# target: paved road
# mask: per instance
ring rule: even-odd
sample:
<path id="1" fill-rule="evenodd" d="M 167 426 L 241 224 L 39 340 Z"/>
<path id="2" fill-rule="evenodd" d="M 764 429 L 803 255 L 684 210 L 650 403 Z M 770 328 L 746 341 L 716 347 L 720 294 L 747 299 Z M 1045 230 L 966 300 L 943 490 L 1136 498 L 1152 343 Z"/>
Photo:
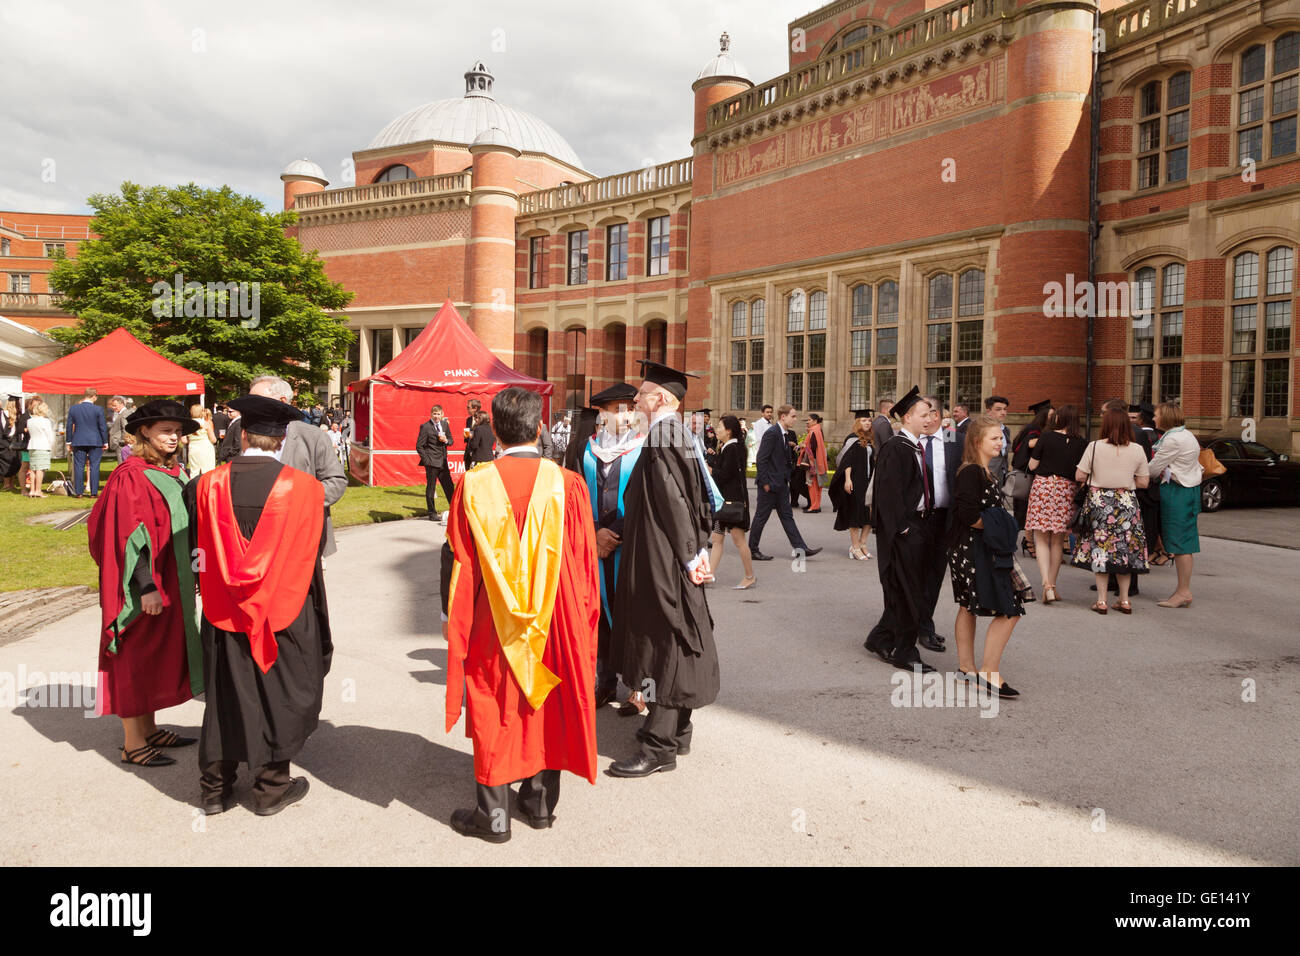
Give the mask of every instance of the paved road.
<path id="1" fill-rule="evenodd" d="M 1233 507 L 1229 506 L 1214 513 L 1203 513 L 1199 519 L 1199 528 L 1202 535 L 1266 545 L 1300 551 L 1300 506 L 1280 507 Z"/>
<path id="2" fill-rule="evenodd" d="M 1294 552 L 1206 537 L 1193 609 L 1159 610 L 1153 602 L 1173 588 L 1169 568 L 1146 577 L 1132 617 L 1089 614 L 1086 574 L 1062 572 L 1062 605 L 1032 605 L 1010 645 L 1003 670 L 1024 695 L 985 719 L 977 708 L 892 707 L 892 670 L 862 651 L 861 640 L 881 608 L 875 563 L 850 562 L 829 513 L 798 518 L 811 542 L 829 546 L 799 574 L 784 560 L 760 565 L 761 585 L 749 593 L 728 590 L 741 574 L 735 552 L 728 553 L 710 597 L 722 659 L 723 693 L 717 704 L 698 713 L 693 751 L 674 772 L 632 782 L 601 776 L 594 787 L 567 774 L 555 829 L 537 833 L 516 820 L 512 842 L 496 847 L 457 836 L 446 823 L 452 811 L 472 799 L 472 761 L 463 729 L 442 733 L 444 663 L 436 596 L 438 526 L 416 520 L 342 531 L 327 573 L 337 648 L 320 727 L 297 762 L 313 784 L 307 799 L 274 818 L 257 818 L 247 808 L 246 780 L 236 792 L 245 805 L 211 819 L 198 817 L 195 751 L 169 769 L 125 769 L 116 763 L 121 730 L 114 719 L 86 719 L 79 707 L 16 706 L 11 690 L 16 673 L 93 671 L 97 610 L 82 610 L 0 651 L 0 728 L 6 755 L 0 770 L 0 864 L 130 865 L 566 863 L 633 864 L 1216 864 L 1300 862 L 1300 814 L 1293 793 L 1300 771 L 1295 742 L 1300 706 L 1299 597 Z M 633 751 L 634 722 L 608 710 L 599 719 L 599 753 L 612 761 Z M 196 732 L 203 704 L 194 701 L 164 714 L 168 725 Z M 93 675 L 55 674 L 55 688 L 93 684 Z M 775 522 L 767 531 L 765 549 L 776 554 L 782 534 Z M 956 665 L 953 651 L 926 657 L 947 670 Z M 939 620 L 951 621 L 954 608 L 945 590 Z M 1255 701 L 1243 701 L 1243 681 L 1254 681 Z"/>

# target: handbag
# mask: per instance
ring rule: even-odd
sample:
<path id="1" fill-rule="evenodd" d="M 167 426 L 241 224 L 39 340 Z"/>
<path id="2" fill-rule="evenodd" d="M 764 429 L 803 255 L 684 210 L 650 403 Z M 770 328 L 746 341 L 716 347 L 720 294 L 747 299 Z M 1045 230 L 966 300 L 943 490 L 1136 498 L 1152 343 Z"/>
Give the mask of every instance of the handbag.
<path id="1" fill-rule="evenodd" d="M 1224 474 L 1227 470 L 1225 466 L 1219 461 L 1211 448 L 1207 447 L 1201 450 L 1198 457 L 1198 461 L 1203 470 L 1204 474 L 1210 476 L 1216 476 Z"/>
<path id="2" fill-rule="evenodd" d="M 1091 476 L 1095 461 L 1095 452 L 1096 442 L 1092 442 L 1092 456 L 1087 481 L 1081 485 L 1075 493 L 1073 502 L 1075 513 L 1071 526 L 1071 531 L 1081 537 L 1092 532 L 1086 516 L 1086 505 L 1091 487 Z"/>
<path id="3" fill-rule="evenodd" d="M 1007 497 L 1019 501 L 1027 500 L 1030 493 L 1031 477 L 1025 470 L 1014 468 L 1007 473 L 1002 490 Z"/>
<path id="4" fill-rule="evenodd" d="M 748 502 L 738 501 L 724 501 L 723 505 L 715 511 L 715 519 L 721 523 L 737 525 L 743 523 L 746 509 Z"/>
<path id="5" fill-rule="evenodd" d="M 53 472 L 59 475 L 59 478 L 51 481 L 48 487 L 48 493 L 55 495 L 70 495 L 71 491 L 71 483 L 62 472 Z"/>

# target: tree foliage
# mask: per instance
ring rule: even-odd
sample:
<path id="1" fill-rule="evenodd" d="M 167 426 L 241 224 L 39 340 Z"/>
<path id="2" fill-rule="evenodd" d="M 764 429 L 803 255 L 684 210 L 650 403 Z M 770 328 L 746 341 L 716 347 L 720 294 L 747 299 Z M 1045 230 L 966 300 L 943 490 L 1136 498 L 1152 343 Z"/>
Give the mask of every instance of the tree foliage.
<path id="1" fill-rule="evenodd" d="M 92 343 L 120 326 L 163 355 L 205 376 L 208 390 L 224 395 L 241 394 L 256 375 L 274 373 L 302 392 L 327 381 L 331 367 L 343 365 L 353 337 L 343 316 L 329 314 L 345 307 L 353 295 L 325 275 L 322 263 L 283 231 L 297 220 L 294 212 L 267 213 L 259 200 L 237 194 L 228 187 L 207 190 L 196 185 L 143 187 L 127 182 L 119 194 L 95 194 L 88 200 L 95 213 L 89 228 L 99 237 L 81 244 L 77 256 L 59 261 L 50 272 L 50 285 L 64 295 L 63 306 L 80 320 L 78 327 L 52 330 L 52 334 L 71 351 Z"/>

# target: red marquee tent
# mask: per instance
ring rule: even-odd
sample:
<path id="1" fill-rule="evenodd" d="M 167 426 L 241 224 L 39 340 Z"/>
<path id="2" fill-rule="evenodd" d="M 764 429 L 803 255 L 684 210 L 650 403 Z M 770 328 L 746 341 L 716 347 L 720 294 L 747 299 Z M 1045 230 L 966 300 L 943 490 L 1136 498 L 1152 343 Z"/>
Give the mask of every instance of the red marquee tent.
<path id="1" fill-rule="evenodd" d="M 420 425 L 429 419 L 431 406 L 441 404 L 452 427 L 453 442 L 449 451 L 453 477 L 463 474 L 464 428 L 468 400 L 478 398 L 487 410 L 494 394 L 512 385 L 538 392 L 544 399 L 544 416 L 548 418 L 552 384 L 520 374 L 496 357 L 476 336 L 448 299 L 428 326 L 389 363 L 366 379 L 349 384 L 349 390 L 356 393 L 355 441 L 369 447 L 353 446 L 350 465 L 354 475 L 366 484 L 383 486 L 423 484 L 425 477 L 414 448 Z"/>
<path id="2" fill-rule="evenodd" d="M 102 393 L 129 395 L 204 395 L 205 378 L 169 360 L 142 343 L 124 328 L 119 328 L 99 340 L 62 358 L 22 373 L 23 392 L 41 392 L 55 394 L 74 394 L 92 386 Z"/>

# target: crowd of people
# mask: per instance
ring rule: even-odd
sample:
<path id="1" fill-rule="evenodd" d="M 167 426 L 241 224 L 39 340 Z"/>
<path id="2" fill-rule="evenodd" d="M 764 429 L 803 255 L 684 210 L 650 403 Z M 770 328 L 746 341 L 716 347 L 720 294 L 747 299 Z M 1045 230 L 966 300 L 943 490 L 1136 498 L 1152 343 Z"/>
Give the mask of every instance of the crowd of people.
<path id="1" fill-rule="evenodd" d="M 883 608 L 864 645 L 893 668 L 933 673 L 917 649 L 947 650 L 934 618 L 945 577 L 951 579 L 957 675 L 985 695 L 1020 696 L 1003 677 L 1003 656 L 1028 604 L 1061 602 L 1057 575 L 1064 562 L 1093 573 L 1097 613 L 1132 613 L 1132 580 L 1167 552 L 1178 569 L 1178 587 L 1161 607 L 1190 606 L 1200 479 L 1199 446 L 1174 402 L 1146 411 L 1107 402 L 1096 442 L 1085 441 L 1077 408 L 1041 401 L 1013 440 L 1004 422 L 1010 401 L 991 395 L 978 415 L 918 392 L 854 411 L 852 433 L 834 450 L 814 413 L 798 436 L 799 410 L 767 406 L 751 428 L 734 414 L 681 413 L 689 376 L 660 363 L 645 362 L 641 385 L 617 383 L 547 428 L 538 394 L 513 387 L 497 393 L 488 409 L 472 401 L 460 435 L 436 404 L 416 437 L 430 518 L 440 521 L 435 490 L 448 499 L 441 579 L 443 634 L 448 644 L 446 730 L 464 716 L 474 752 L 475 800 L 449 821 L 456 832 L 498 844 L 510 838 L 510 785 L 519 783 L 518 812 L 531 827 L 552 826 L 564 769 L 595 782 L 595 714 L 613 702 L 622 716 L 641 716 L 637 750 L 606 767 L 612 777 L 637 778 L 671 770 L 692 750 L 693 712 L 717 699 L 720 671 L 708 597 L 730 540 L 743 568 L 736 590 L 758 586 L 764 527 L 775 510 L 795 559 L 816 557 L 794 518 L 796 482 L 802 482 L 815 515 L 825 489 L 850 560 L 876 562 Z M 212 414 L 172 402 L 151 402 L 121 419 L 128 450 L 90 514 L 90 544 L 101 573 L 100 709 L 122 717 L 121 761 L 144 768 L 171 765 L 171 749 L 199 743 L 199 794 L 205 813 L 229 810 L 238 764 L 253 772 L 253 811 L 270 815 L 304 796 L 308 782 L 291 776 L 290 764 L 316 725 L 333 648 L 323 576 L 324 557 L 334 549 L 328 511 L 347 485 L 329 433 L 292 406 L 292 388 L 265 376 Z M 155 715 L 207 689 L 205 717 L 197 740 L 158 726 Z M 1042 589 L 1037 591 L 1018 562 L 1032 541 Z M 463 478 L 453 481 L 449 459 L 459 444 L 467 460 Z M 976 654 L 978 619 L 989 621 L 981 653 Z M 756 505 L 751 516 L 748 468 L 753 461 Z M 179 462 L 187 446 L 192 474 Z"/>

